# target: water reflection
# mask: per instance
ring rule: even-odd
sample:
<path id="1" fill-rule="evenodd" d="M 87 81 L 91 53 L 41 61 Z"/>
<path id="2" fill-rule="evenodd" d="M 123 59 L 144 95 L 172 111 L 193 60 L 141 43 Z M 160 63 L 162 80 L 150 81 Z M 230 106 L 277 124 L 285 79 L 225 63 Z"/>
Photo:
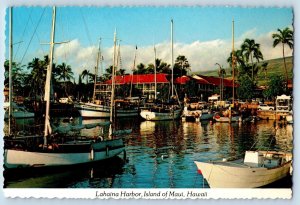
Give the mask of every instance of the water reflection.
<path id="1" fill-rule="evenodd" d="M 78 169 L 70 171 L 68 169 L 63 171 L 43 175 L 40 172 L 33 176 L 22 175 L 22 178 L 5 178 L 6 187 L 101 187 L 124 188 L 197 188 L 208 187 L 207 183 L 203 180 L 202 175 L 197 174 L 196 167 L 193 162 L 196 160 L 202 161 L 215 160 L 225 158 L 235 158 L 243 155 L 246 150 L 252 149 L 270 149 L 280 151 L 291 151 L 293 147 L 293 129 L 292 125 L 281 124 L 276 131 L 274 121 L 261 121 L 254 123 L 222 123 L 198 122 L 164 121 L 159 122 L 141 121 L 138 119 L 120 119 L 113 125 L 118 129 L 127 129 L 131 128 L 134 131 L 129 135 L 124 137 L 126 145 L 127 159 L 125 164 L 121 158 L 110 164 L 99 164 Z M 83 123 L 94 123 L 97 121 L 89 120 L 83 120 L 80 118 L 73 118 L 72 125 Z M 94 135 L 99 132 L 99 127 L 84 130 L 85 134 Z M 56 119 L 55 123 L 63 126 L 69 124 L 62 119 Z M 104 127 L 104 132 L 108 132 L 108 127 Z"/>
<path id="2" fill-rule="evenodd" d="M 111 188 L 115 182 L 115 180 L 118 176 L 122 174 L 123 170 L 124 161 L 119 157 L 115 157 L 111 159 L 104 161 L 100 163 L 95 163 L 87 165 L 74 167 L 38 169 L 31 169 L 8 171 L 4 171 L 4 187 L 11 188 L 54 188 L 52 187 L 60 188 L 64 188 L 68 187 L 75 188 L 95 188 L 100 187 L 107 188 Z"/>

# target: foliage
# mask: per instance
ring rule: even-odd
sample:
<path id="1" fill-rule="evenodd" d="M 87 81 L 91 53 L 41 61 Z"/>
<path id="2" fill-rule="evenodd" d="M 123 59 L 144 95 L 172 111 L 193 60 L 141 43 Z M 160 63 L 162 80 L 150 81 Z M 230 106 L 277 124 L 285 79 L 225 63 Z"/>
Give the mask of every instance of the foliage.
<path id="1" fill-rule="evenodd" d="M 293 31 L 286 27 L 286 28 L 282 30 L 278 29 L 278 33 L 274 33 L 272 36 L 273 40 L 274 39 L 273 43 L 273 47 L 275 47 L 281 43 L 282 44 L 283 54 L 284 67 L 285 75 L 286 85 L 286 89 L 287 91 L 288 79 L 288 73 L 286 65 L 285 54 L 285 49 L 284 45 L 287 44 L 291 50 L 292 48 L 293 50 Z"/>
<path id="2" fill-rule="evenodd" d="M 275 98 L 276 96 L 284 94 L 285 83 L 282 76 L 278 75 L 275 75 L 271 76 L 269 81 L 268 82 L 267 87 L 264 91 L 263 93 L 264 97 L 265 97 L 269 99 L 275 100 Z"/>
<path id="3" fill-rule="evenodd" d="M 19 95 L 23 94 L 23 89 L 26 84 L 25 82 L 26 76 L 27 75 L 23 72 L 22 67 L 21 65 L 15 62 L 12 62 L 12 85 L 14 94 Z M 4 63 L 5 72 L 4 75 L 5 79 L 4 80 L 4 85 L 8 87 L 9 81 L 9 60 L 6 60 Z"/>
<path id="4" fill-rule="evenodd" d="M 237 89 L 237 93 L 240 99 L 249 99 L 253 98 L 253 92 L 254 86 L 252 81 L 248 75 L 245 74 L 239 77 L 239 87 Z"/>
<path id="5" fill-rule="evenodd" d="M 63 80 L 64 84 L 64 90 L 66 95 L 68 96 L 68 94 L 66 84 L 66 80 L 70 80 L 75 78 L 73 78 L 73 73 L 70 65 L 65 65 L 67 64 L 63 63 L 62 64 L 57 66 L 56 68 L 57 76 L 56 76 L 58 80 Z"/>
<path id="6" fill-rule="evenodd" d="M 247 62 L 248 63 L 250 59 L 251 65 L 251 72 L 252 70 L 251 78 L 252 82 L 254 82 L 255 74 L 257 74 L 258 66 L 257 68 L 257 63 L 255 64 L 254 65 L 254 60 L 255 58 L 258 63 L 259 61 L 259 60 L 263 60 L 263 56 L 260 50 L 260 44 L 257 43 L 256 44 L 254 39 L 245 39 L 242 45 L 241 46 L 242 54 L 244 55 Z"/>
<path id="7" fill-rule="evenodd" d="M 187 75 L 188 71 L 190 71 L 191 70 L 190 65 L 186 57 L 182 55 L 180 55 L 176 58 L 174 66 L 173 71 L 174 76 L 179 77 L 185 75 Z"/>

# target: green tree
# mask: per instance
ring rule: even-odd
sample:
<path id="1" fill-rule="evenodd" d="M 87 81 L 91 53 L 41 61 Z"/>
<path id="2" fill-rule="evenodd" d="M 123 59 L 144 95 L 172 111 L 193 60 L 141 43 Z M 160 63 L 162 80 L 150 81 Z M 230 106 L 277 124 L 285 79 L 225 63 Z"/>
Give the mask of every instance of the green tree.
<path id="1" fill-rule="evenodd" d="M 249 99 L 253 98 L 253 85 L 252 81 L 249 76 L 245 74 L 239 77 L 239 87 L 237 88 L 237 92 L 240 99 Z"/>
<path id="2" fill-rule="evenodd" d="M 154 65 L 155 64 L 152 63 L 148 64 L 145 74 L 154 74 Z"/>
<path id="3" fill-rule="evenodd" d="M 32 61 L 28 63 L 28 69 L 31 69 L 31 71 L 28 77 L 27 81 L 30 86 L 31 84 L 31 91 L 33 92 L 35 100 L 37 99 L 37 95 L 38 97 L 39 95 L 41 100 L 44 94 L 44 89 L 46 77 L 47 67 L 47 63 L 49 62 L 45 62 L 45 60 L 49 59 L 45 57 L 44 60 L 44 61 L 38 58 L 34 58 Z"/>
<path id="4" fill-rule="evenodd" d="M 73 77 L 73 73 L 70 65 L 65 65 L 67 64 L 63 63 L 57 66 L 58 73 L 57 78 L 59 80 L 63 80 L 64 84 L 64 86 L 65 94 L 68 95 L 66 87 L 66 80 L 71 81 L 69 80 L 74 79 Z"/>
<path id="5" fill-rule="evenodd" d="M 180 55 L 176 58 L 173 70 L 173 74 L 178 77 L 179 76 L 187 75 L 188 71 L 190 71 L 191 70 L 190 65 L 187 59 L 184 55 Z"/>
<path id="6" fill-rule="evenodd" d="M 19 63 L 13 62 L 12 63 L 12 80 L 13 94 L 21 95 L 24 91 L 23 88 L 26 84 L 25 82 L 26 74 L 22 69 L 22 67 Z M 9 60 L 6 60 L 4 63 L 5 72 L 4 75 L 5 79 L 4 80 L 4 85 L 8 87 L 9 81 Z"/>
<path id="7" fill-rule="evenodd" d="M 82 80 L 85 79 L 86 79 L 86 84 L 88 85 L 91 79 L 93 78 L 91 77 L 92 75 L 89 70 L 86 69 L 82 71 L 81 76 Z"/>
<path id="8" fill-rule="evenodd" d="M 288 45 L 290 49 L 293 49 L 293 31 L 286 27 L 286 28 L 282 30 L 278 29 L 278 33 L 276 33 L 272 34 L 272 38 L 274 39 L 273 43 L 273 47 L 275 47 L 280 44 L 282 44 L 282 51 L 284 63 L 285 75 L 286 85 L 286 89 L 287 91 L 288 79 L 288 73 L 286 65 L 285 54 L 285 45 Z"/>
<path id="9" fill-rule="evenodd" d="M 169 74 L 171 73 L 170 64 L 166 64 L 168 63 L 162 61 L 162 59 L 158 59 L 158 57 L 155 61 L 157 74 L 158 73 L 164 73 Z"/>
<path id="10" fill-rule="evenodd" d="M 250 59 L 252 71 L 251 79 L 254 84 L 254 68 L 255 70 L 254 61 L 255 58 L 258 63 L 260 59 L 263 60 L 263 56 L 260 50 L 260 44 L 257 43 L 256 44 L 254 39 L 245 39 L 242 45 L 241 44 L 241 49 L 244 56 L 248 63 Z"/>
<path id="11" fill-rule="evenodd" d="M 133 70 L 133 74 L 145 74 L 147 69 L 146 70 L 146 66 L 142 63 L 141 63 L 137 65 L 137 69 L 135 69 Z"/>
<path id="12" fill-rule="evenodd" d="M 264 90 L 263 94 L 265 98 L 272 99 L 274 102 L 276 96 L 281 95 L 284 93 L 284 81 L 282 77 L 283 76 L 278 75 L 274 75 L 272 76 L 271 76 L 267 84 L 267 86 L 266 90 Z"/>

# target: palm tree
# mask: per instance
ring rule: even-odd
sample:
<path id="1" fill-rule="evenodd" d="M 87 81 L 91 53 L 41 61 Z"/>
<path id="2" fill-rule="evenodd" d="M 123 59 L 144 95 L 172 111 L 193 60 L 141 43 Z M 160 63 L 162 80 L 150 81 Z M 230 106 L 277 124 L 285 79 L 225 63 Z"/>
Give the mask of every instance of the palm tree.
<path id="1" fill-rule="evenodd" d="M 273 40 L 274 38 L 273 45 L 274 49 L 277 45 L 281 43 L 282 45 L 282 49 L 284 64 L 285 73 L 286 83 L 286 88 L 287 90 L 288 80 L 288 72 L 286 67 L 285 54 L 285 49 L 284 45 L 287 44 L 291 50 L 292 48 L 293 50 L 293 31 L 286 27 L 286 28 L 282 30 L 278 29 L 278 33 L 274 33 L 272 36 Z"/>
<path id="2" fill-rule="evenodd" d="M 31 71 L 30 75 L 28 75 L 28 82 L 32 87 L 31 91 L 32 90 L 36 100 L 37 95 L 40 95 L 41 99 L 43 95 L 43 91 L 46 75 L 46 63 L 38 58 L 34 58 L 31 62 L 29 62 L 27 67 L 32 70 Z"/>
<path id="3" fill-rule="evenodd" d="M 253 83 L 254 81 L 254 66 L 253 59 L 256 59 L 258 63 L 260 59 L 263 60 L 263 56 L 260 50 L 260 44 L 257 43 L 256 44 L 254 39 L 245 39 L 242 45 L 241 44 L 241 48 L 243 55 L 244 55 L 246 60 L 249 61 L 250 58 L 252 70 L 252 76 L 251 78 Z"/>
<path id="4" fill-rule="evenodd" d="M 63 80 L 64 82 L 65 93 L 68 95 L 66 89 L 66 80 L 70 80 L 75 78 L 73 78 L 73 73 L 71 68 L 70 65 L 65 65 L 67 64 L 63 63 L 62 64 L 57 66 L 58 74 L 57 79 L 59 80 Z"/>
<path id="5" fill-rule="evenodd" d="M 187 59 L 184 55 L 180 55 L 176 58 L 175 62 L 173 70 L 174 70 L 174 75 L 180 76 L 185 75 L 191 70 L 190 65 Z"/>
<path id="6" fill-rule="evenodd" d="M 158 73 L 165 73 L 169 74 L 171 73 L 170 64 L 166 64 L 168 63 L 162 61 L 162 60 L 157 58 L 155 61 L 156 67 L 157 74 Z"/>
<path id="7" fill-rule="evenodd" d="M 82 71 L 81 76 L 82 79 L 86 78 L 86 84 L 90 83 L 89 82 L 90 74 L 89 70 L 86 69 Z"/>

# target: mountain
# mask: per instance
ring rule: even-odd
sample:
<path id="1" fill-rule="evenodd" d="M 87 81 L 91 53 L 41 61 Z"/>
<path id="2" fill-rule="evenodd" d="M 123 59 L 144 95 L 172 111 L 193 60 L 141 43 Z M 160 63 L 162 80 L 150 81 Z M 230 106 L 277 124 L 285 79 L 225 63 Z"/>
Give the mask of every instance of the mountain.
<path id="1" fill-rule="evenodd" d="M 267 83 L 266 82 L 269 76 L 271 76 L 275 74 L 280 74 L 284 76 L 285 75 L 283 58 L 276 58 L 278 59 L 273 59 L 262 61 L 258 64 L 260 65 L 266 62 L 268 63 L 267 70 L 266 74 L 263 70 L 259 70 L 257 78 L 258 82 L 259 85 L 263 85 Z M 290 57 L 286 57 L 286 63 L 288 71 L 289 77 L 290 78 L 294 77 L 293 76 L 293 56 L 288 56 Z M 208 76 L 218 76 L 218 69 L 215 70 L 202 72 L 194 73 Z M 226 72 L 226 74 L 225 78 L 227 77 L 231 77 L 231 68 L 225 68 Z"/>

